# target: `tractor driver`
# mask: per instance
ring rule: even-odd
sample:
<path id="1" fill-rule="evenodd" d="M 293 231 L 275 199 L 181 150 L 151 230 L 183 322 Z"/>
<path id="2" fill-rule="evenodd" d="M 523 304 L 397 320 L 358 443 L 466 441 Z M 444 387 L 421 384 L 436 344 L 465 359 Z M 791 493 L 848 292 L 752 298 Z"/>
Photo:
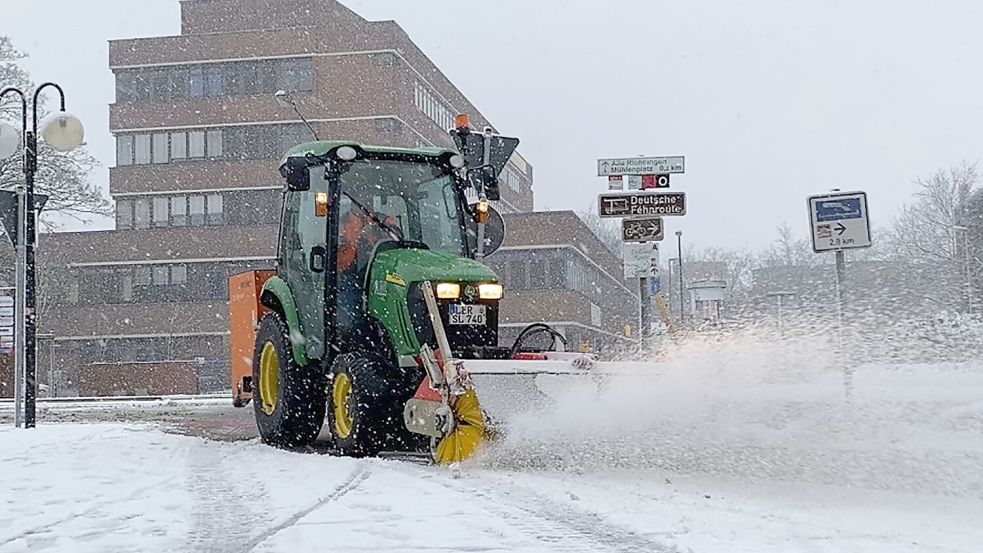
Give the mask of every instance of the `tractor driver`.
<path id="1" fill-rule="evenodd" d="M 388 231 L 379 224 L 360 207 L 352 202 L 347 213 L 342 217 L 339 235 L 338 262 L 338 322 L 340 329 L 346 332 L 351 339 L 368 338 L 366 320 L 362 302 L 363 287 L 367 265 L 375 247 L 380 241 L 392 239 Z M 398 229 L 398 222 L 394 217 L 381 213 L 375 213 L 377 217 L 392 229 Z"/>

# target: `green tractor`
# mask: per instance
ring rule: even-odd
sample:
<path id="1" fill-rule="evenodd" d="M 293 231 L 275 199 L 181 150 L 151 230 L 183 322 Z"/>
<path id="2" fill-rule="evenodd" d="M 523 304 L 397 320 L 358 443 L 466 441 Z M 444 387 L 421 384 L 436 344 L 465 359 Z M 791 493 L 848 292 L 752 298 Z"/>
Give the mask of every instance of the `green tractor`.
<path id="1" fill-rule="evenodd" d="M 315 441 L 326 421 L 336 447 L 345 455 L 364 456 L 386 451 L 431 453 L 438 463 L 452 463 L 471 457 L 488 435 L 488 424 L 474 388 L 473 375 L 576 371 L 584 369 L 585 358 L 551 351 L 564 349 L 563 337 L 545 325 L 531 326 L 511 348 L 498 347 L 498 315 L 504 291 L 497 275 L 479 260 L 499 247 L 504 239 L 504 223 L 487 202 L 498 198 L 498 178 L 519 140 L 470 130 L 465 124 L 451 132 L 459 149 L 378 147 L 340 141 L 322 141 L 298 145 L 286 154 L 279 169 L 286 181 L 275 271 L 253 271 L 233 276 L 230 282 L 232 389 L 236 407 L 252 402 L 261 440 L 278 447 L 303 447 Z M 529 351 L 533 341 L 550 352 Z"/>

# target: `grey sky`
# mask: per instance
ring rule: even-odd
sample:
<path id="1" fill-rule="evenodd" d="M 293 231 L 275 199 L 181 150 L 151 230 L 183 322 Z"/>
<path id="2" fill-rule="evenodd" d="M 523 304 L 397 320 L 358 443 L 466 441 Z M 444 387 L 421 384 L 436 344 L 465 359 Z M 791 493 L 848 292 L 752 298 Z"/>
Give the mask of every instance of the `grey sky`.
<path id="1" fill-rule="evenodd" d="M 684 154 L 688 173 L 674 177 L 673 187 L 689 194 L 689 216 L 668 221 L 667 234 L 682 228 L 690 244 L 763 247 L 775 236 L 775 227 L 786 220 L 804 237 L 806 225 L 805 196 L 835 187 L 868 190 L 874 225 L 886 224 L 912 191 L 911 178 L 963 160 L 976 161 L 983 150 L 983 5 L 976 2 L 890 2 L 568 1 L 344 0 L 368 19 L 394 19 L 503 132 L 521 137 L 523 154 L 535 165 L 537 209 L 586 208 L 607 185 L 595 175 L 595 158 L 647 154 Z M 0 30 L 33 56 L 27 65 L 36 80 L 55 79 L 67 86 L 70 108 L 86 121 L 91 149 L 109 167 L 114 161 L 107 106 L 113 99 L 113 81 L 107 66 L 107 39 L 179 33 L 178 0 L 35 0 L 29 3 L 5 2 Z M 105 183 L 106 169 L 95 178 Z"/>

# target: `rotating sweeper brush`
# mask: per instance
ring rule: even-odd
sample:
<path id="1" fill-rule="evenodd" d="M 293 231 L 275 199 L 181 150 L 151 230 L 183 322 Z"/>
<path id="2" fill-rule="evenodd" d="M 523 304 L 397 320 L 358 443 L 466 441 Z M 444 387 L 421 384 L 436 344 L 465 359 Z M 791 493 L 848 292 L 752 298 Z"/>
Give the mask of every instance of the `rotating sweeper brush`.
<path id="1" fill-rule="evenodd" d="M 451 464 L 469 459 L 492 437 L 504 431 L 503 427 L 493 425 L 491 421 L 505 421 L 512 415 L 542 405 L 552 393 L 563 388 L 555 379 L 567 384 L 572 382 L 571 377 L 584 376 L 594 363 L 594 356 L 559 352 L 530 353 L 518 351 L 523 337 L 522 333 L 506 359 L 455 359 L 452 355 L 431 283 L 424 283 L 423 295 L 438 347 L 435 351 L 424 345 L 419 358 L 427 374 L 414 397 L 407 402 L 404 411 L 405 424 L 409 431 L 431 437 L 435 443 L 433 450 L 434 461 L 440 464 Z M 554 379 L 552 390 L 539 384 L 537 379 Z M 547 325 L 534 325 L 531 330 L 552 333 Z M 491 399 L 484 407 L 479 399 L 479 393 Z"/>

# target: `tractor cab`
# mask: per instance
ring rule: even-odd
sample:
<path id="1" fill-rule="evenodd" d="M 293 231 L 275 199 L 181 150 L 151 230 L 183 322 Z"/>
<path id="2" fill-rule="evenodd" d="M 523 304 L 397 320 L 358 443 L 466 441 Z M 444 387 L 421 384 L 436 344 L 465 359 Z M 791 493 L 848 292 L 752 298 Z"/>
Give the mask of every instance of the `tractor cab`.
<path id="1" fill-rule="evenodd" d="M 500 223 L 489 226 L 488 221 L 501 221 L 487 204 L 487 187 L 474 187 L 490 181 L 487 171 L 469 172 L 464 156 L 454 150 L 383 148 L 348 142 L 318 142 L 299 145 L 286 154 L 280 169 L 287 182 L 279 243 L 277 273 L 297 300 L 307 305 L 298 321 L 308 358 L 329 358 L 328 343 L 341 352 L 369 347 L 397 355 L 414 355 L 429 338 L 420 284 L 426 281 L 436 282 L 437 295 L 459 351 L 497 346 L 497 308 L 503 292 L 495 274 L 475 259 L 497 249 L 505 235 Z"/>

